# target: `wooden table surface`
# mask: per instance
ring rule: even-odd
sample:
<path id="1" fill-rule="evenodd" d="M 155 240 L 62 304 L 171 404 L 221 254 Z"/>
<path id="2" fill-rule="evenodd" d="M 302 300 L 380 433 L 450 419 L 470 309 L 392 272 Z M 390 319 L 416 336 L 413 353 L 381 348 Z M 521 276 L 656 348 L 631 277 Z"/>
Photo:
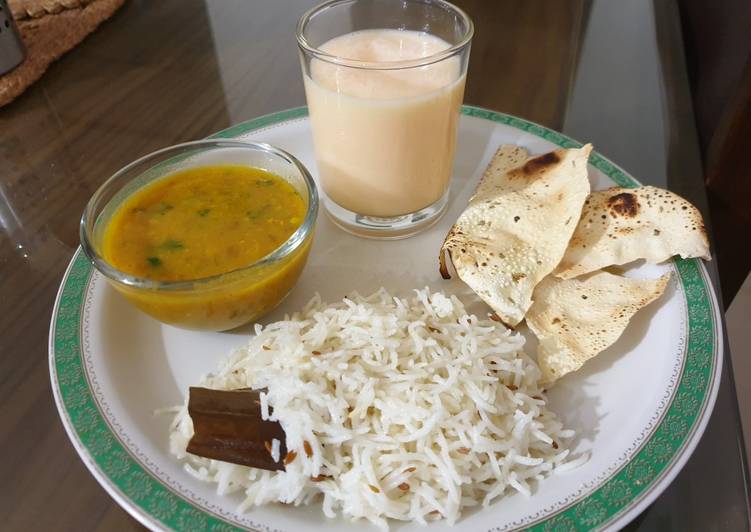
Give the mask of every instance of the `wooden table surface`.
<path id="1" fill-rule="evenodd" d="M 254 116 L 305 104 L 293 29 L 299 16 L 315 2 L 303 0 L 130 0 L 120 12 L 49 70 L 43 79 L 12 104 L 0 110 L 0 458 L 0 528 L 7 530 L 125 530 L 142 528 L 106 494 L 84 467 L 65 434 L 51 396 L 47 357 L 47 334 L 55 293 L 67 264 L 78 243 L 78 221 L 84 205 L 99 185 L 121 166 L 155 149 L 206 135 Z M 674 188 L 703 208 L 706 202 L 684 64 L 675 0 L 469 0 L 458 2 L 476 22 L 465 102 L 521 116 L 593 143 L 644 182 Z M 733 383 L 726 354 L 726 369 L 715 412 L 697 451 L 670 487 L 630 528 L 644 530 L 749 530 L 745 466 Z"/>

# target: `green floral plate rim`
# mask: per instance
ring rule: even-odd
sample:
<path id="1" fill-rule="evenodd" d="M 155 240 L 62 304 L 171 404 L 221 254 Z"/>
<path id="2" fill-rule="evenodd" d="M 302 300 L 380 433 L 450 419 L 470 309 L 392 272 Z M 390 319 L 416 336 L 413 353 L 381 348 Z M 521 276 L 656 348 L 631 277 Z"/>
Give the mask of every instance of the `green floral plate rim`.
<path id="1" fill-rule="evenodd" d="M 688 312 L 688 338 L 685 362 L 672 400 L 659 424 L 635 455 L 615 474 L 585 497 L 533 524 L 529 530 L 562 530 L 601 529 L 622 526 L 645 509 L 674 478 L 691 455 L 707 424 L 719 387 L 723 350 L 719 330 L 720 318 L 718 305 L 704 264 L 698 259 L 684 260 L 676 259 L 674 265 L 685 295 Z M 132 457 L 113 433 L 97 407 L 83 368 L 80 330 L 84 298 L 93 270 L 79 250 L 74 256 L 63 278 L 52 315 L 49 339 L 49 364 L 54 398 L 66 431 L 87 467 L 113 498 L 143 524 L 154 529 L 227 531 L 240 529 L 215 515 L 202 510 L 164 485 Z M 562 134 L 524 119 L 478 107 L 465 105 L 461 114 L 507 125 L 529 133 L 565 148 L 578 147 L 582 144 Z M 217 133 L 213 137 L 227 138 L 236 137 L 267 126 L 305 117 L 308 112 L 305 106 L 261 116 Z M 593 152 L 589 162 L 621 187 L 638 187 L 638 181 L 597 152 Z"/>

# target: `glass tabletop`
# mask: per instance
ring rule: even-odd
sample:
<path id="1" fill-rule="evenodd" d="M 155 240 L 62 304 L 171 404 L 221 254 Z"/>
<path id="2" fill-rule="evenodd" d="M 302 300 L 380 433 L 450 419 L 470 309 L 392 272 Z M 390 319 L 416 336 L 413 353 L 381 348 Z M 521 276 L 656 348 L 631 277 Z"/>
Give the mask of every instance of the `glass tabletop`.
<path id="1" fill-rule="evenodd" d="M 14 102 L 0 110 L 0 254 L 0 376 L 4 430 L 0 514 L 8 529 L 122 530 L 142 528 L 99 487 L 68 442 L 51 398 L 47 365 L 47 331 L 56 289 L 69 259 L 78 244 L 78 219 L 88 198 L 105 179 L 128 162 L 161 147 L 198 138 L 256 116 L 305 104 L 294 34 L 295 21 L 316 1 L 180 0 L 131 0 L 111 19 L 48 70 L 42 79 Z M 455 2 L 467 11 L 476 23 L 465 102 L 524 117 L 596 145 L 597 149 L 645 183 L 666 187 L 687 197 L 708 215 L 677 9 L 673 0 L 579 0 L 497 1 L 469 0 Z M 730 358 L 726 347 L 723 379 L 713 416 L 697 450 L 672 485 L 628 528 L 634 530 L 749 530 L 747 475 Z"/>

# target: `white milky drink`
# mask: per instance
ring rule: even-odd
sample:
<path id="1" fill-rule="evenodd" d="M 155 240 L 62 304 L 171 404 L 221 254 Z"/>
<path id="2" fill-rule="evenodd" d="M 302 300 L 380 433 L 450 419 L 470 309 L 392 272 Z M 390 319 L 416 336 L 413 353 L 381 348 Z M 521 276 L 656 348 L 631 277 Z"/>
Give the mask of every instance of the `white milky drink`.
<path id="1" fill-rule="evenodd" d="M 418 67 L 382 70 L 339 65 L 320 59 L 313 59 L 304 81 L 312 126 L 316 157 L 324 191 L 333 202 L 352 212 L 375 217 L 392 217 L 416 212 L 437 202 L 448 189 L 455 149 L 457 123 L 466 80 L 459 55 Z M 341 58 L 379 64 L 425 58 L 450 48 L 450 44 L 440 38 L 423 32 L 389 29 L 375 29 L 352 32 L 335 38 L 318 47 L 320 51 Z"/>

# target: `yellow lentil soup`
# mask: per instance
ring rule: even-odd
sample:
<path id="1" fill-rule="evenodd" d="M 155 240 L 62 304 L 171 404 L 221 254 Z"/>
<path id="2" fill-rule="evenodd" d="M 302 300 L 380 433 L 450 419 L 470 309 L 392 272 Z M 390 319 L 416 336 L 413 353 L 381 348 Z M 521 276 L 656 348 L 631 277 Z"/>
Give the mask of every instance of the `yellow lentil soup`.
<path id="1" fill-rule="evenodd" d="M 287 293 L 297 279 L 307 257 L 310 239 L 282 260 L 261 268 L 244 269 L 278 248 L 297 230 L 305 217 L 307 205 L 295 188 L 282 178 L 260 169 L 244 166 L 227 165 L 192 168 L 169 175 L 137 191 L 120 205 L 109 220 L 102 234 L 101 246 L 103 257 L 118 270 L 142 278 L 164 282 L 193 280 L 219 276 L 198 290 L 182 291 L 145 291 L 121 285 L 115 287 L 143 310 L 163 321 L 191 328 L 221 330 L 242 324 L 273 308 Z"/>

